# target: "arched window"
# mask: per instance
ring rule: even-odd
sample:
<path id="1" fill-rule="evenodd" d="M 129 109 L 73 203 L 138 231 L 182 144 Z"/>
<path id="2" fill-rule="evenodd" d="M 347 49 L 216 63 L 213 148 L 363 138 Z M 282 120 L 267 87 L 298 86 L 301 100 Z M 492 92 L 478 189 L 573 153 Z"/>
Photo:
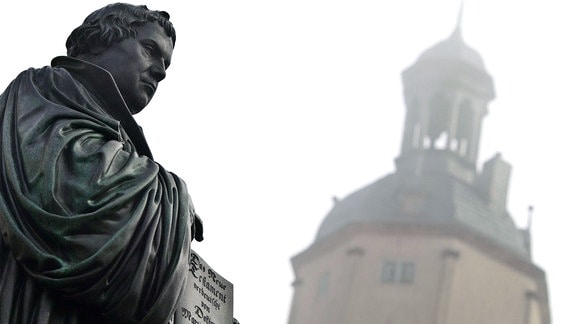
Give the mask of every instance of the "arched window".
<path id="1" fill-rule="evenodd" d="M 416 97 L 412 97 L 407 100 L 407 113 L 405 127 L 405 134 L 404 132 L 405 139 L 404 148 L 409 150 L 414 149 L 419 149 L 422 145 L 421 133 L 422 131 L 422 124 L 421 107 L 417 98 Z"/>
<path id="2" fill-rule="evenodd" d="M 469 154 L 470 142 L 472 138 L 472 134 L 474 125 L 474 114 L 470 100 L 464 100 L 459 106 L 459 112 L 457 130 L 456 137 L 458 141 L 457 150 L 458 154 L 465 157 Z"/>
<path id="3" fill-rule="evenodd" d="M 432 99 L 430 103 L 429 115 L 428 132 L 427 132 L 429 139 L 431 148 L 440 149 L 447 147 L 447 133 L 450 123 L 450 112 L 449 101 L 443 94 L 437 94 Z"/>

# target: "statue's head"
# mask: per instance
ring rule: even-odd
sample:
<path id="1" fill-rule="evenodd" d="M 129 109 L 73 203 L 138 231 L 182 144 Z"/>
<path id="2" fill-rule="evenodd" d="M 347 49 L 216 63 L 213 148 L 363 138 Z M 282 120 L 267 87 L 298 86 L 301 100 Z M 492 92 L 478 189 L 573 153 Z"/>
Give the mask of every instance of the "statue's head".
<path id="1" fill-rule="evenodd" d="M 139 6 L 123 3 L 114 3 L 106 6 L 91 13 L 80 26 L 73 30 L 66 42 L 67 54 L 72 57 L 77 57 L 81 54 L 94 52 L 107 47 L 114 43 L 136 35 L 137 31 L 135 28 L 149 22 L 154 22 L 159 24 L 165 31 L 167 36 L 171 38 L 174 46 L 176 39 L 175 29 L 169 20 L 170 16 L 167 12 L 150 10 L 144 5 Z"/>
<path id="2" fill-rule="evenodd" d="M 97 65 L 111 73 L 126 103 L 132 114 L 138 113 L 149 103 L 155 92 L 159 82 L 164 78 L 171 59 L 173 49 L 176 38 L 176 34 L 167 12 L 150 10 L 145 6 L 138 6 L 122 3 L 114 3 L 95 11 L 88 16 L 80 26 L 73 30 L 66 42 L 68 56 L 75 57 Z"/>

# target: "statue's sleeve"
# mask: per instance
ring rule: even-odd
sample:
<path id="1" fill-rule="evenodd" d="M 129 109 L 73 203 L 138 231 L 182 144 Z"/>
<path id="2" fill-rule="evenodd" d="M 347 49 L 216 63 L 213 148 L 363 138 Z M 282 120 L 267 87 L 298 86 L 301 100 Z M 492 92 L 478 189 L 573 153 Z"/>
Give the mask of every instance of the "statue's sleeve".
<path id="1" fill-rule="evenodd" d="M 188 257 L 195 214 L 184 182 L 149 158 L 138 154 L 118 122 L 101 117 L 91 105 L 97 105 L 90 97 L 82 98 L 82 92 L 55 96 L 49 100 L 35 92 L 33 82 L 26 78 L 1 100 L 6 107 L 2 121 L 2 176 L 1 223 L 6 241 L 20 265 L 33 277 L 51 290 L 70 301 L 92 308 L 111 322 L 123 322 L 162 323 L 172 313 L 186 278 Z"/>

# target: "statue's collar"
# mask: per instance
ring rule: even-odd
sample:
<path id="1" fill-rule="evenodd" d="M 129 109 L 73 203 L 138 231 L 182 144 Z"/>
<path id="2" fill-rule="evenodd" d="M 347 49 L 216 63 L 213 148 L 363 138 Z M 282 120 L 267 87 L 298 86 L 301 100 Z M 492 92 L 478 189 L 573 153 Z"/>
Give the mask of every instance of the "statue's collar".
<path id="1" fill-rule="evenodd" d="M 51 63 L 52 67 L 61 67 L 65 69 L 81 82 L 85 86 L 96 96 L 105 103 L 106 108 L 111 115 L 120 120 L 124 119 L 128 114 L 132 118 L 128 108 L 110 72 L 104 69 L 99 66 L 83 60 L 66 56 L 58 56 L 53 59 Z"/>
<path id="2" fill-rule="evenodd" d="M 152 158 L 151 152 L 140 128 L 137 124 L 129 110 L 115 82 L 111 73 L 101 67 L 86 61 L 71 57 L 65 56 L 58 56 L 53 59 L 51 63 L 52 67 L 61 67 L 65 69 L 76 78 L 96 96 L 104 102 L 104 108 L 111 116 L 120 121 L 138 149 L 140 153 Z"/>

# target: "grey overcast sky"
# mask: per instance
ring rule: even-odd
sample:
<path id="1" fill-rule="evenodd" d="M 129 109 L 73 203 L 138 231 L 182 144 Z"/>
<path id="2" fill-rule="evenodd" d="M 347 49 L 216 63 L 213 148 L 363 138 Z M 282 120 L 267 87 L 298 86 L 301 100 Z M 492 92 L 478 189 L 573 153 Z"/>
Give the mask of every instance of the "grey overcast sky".
<path id="1" fill-rule="evenodd" d="M 136 117 L 144 128 L 157 161 L 187 181 L 197 209 L 205 223 L 205 242 L 193 245 L 197 252 L 235 285 L 235 315 L 243 323 L 259 324 L 286 323 L 292 295 L 291 283 L 293 279 L 290 258 L 310 245 L 322 220 L 331 207 L 333 196 L 342 197 L 393 171 L 393 160 L 399 153 L 404 110 L 400 72 L 413 63 L 423 51 L 449 36 L 456 24 L 460 0 L 299 0 L 189 1 L 153 0 L 141 3 L 170 13 L 178 34 L 172 64 L 151 105 Z M 576 68 L 576 10 L 569 0 L 467 0 L 464 7 L 462 25 L 463 39 L 481 54 L 495 84 L 496 96 L 484 121 L 479 165 L 498 151 L 513 167 L 508 208 L 519 226 L 525 226 L 528 206 L 534 205 L 533 234 L 533 258 L 547 272 L 553 322 L 557 324 L 576 324 L 573 302 L 576 285 L 576 262 L 571 261 L 576 243 L 576 215 L 572 204 L 576 179 L 575 164 Z M 37 1 L 19 0 L 0 3 L 2 36 L 0 88 L 4 89 L 21 70 L 48 65 L 52 57 L 65 54 L 65 37 L 92 11 L 108 3 L 104 1 Z"/>

